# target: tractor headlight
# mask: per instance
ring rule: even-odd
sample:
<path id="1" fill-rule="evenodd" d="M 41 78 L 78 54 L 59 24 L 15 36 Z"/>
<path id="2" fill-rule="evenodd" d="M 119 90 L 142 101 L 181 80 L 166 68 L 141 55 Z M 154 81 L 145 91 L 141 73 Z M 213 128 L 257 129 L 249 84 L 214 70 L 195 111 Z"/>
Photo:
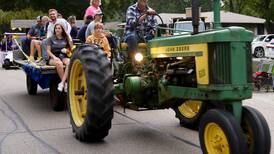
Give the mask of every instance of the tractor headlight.
<path id="1" fill-rule="evenodd" d="M 135 59 L 137 62 L 141 62 L 143 59 L 144 58 L 142 54 L 140 53 L 136 53 L 135 55 Z"/>

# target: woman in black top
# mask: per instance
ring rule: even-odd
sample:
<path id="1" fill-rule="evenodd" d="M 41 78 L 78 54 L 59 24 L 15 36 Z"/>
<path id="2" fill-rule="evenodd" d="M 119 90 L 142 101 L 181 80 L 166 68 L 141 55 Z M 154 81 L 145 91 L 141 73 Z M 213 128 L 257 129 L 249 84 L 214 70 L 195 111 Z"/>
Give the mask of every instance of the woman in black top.
<path id="1" fill-rule="evenodd" d="M 56 66 L 57 72 L 61 80 L 61 81 L 58 85 L 58 90 L 62 92 L 64 88 L 65 93 L 67 90 L 67 86 L 66 81 L 68 74 L 68 70 L 69 60 L 70 60 L 67 55 L 71 50 L 72 46 L 72 42 L 71 39 L 65 31 L 63 26 L 62 25 L 57 23 L 54 27 L 54 35 L 47 40 L 47 52 L 49 56 L 50 57 L 48 62 L 50 66 L 51 65 L 52 65 Z M 64 69 L 63 70 L 65 64 L 66 68 L 64 72 Z"/>

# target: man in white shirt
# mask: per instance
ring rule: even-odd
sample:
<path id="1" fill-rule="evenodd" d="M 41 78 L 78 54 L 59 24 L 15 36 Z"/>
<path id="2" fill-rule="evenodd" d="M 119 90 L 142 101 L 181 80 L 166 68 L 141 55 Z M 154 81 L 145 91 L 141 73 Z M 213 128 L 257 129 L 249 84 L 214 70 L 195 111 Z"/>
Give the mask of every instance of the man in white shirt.
<path id="1" fill-rule="evenodd" d="M 49 17 L 51 20 L 49 23 L 47 30 L 47 38 L 51 37 L 53 35 L 54 31 L 54 27 L 56 23 L 57 23 L 61 24 L 64 28 L 69 37 L 70 37 L 71 26 L 70 25 L 65 19 L 61 18 L 57 18 L 58 13 L 56 9 L 49 9 L 48 14 L 49 12 Z M 47 46 L 46 42 L 47 44 L 47 39 L 46 39 L 42 41 L 42 56 L 45 61 L 46 59 L 47 61 L 48 57 L 46 49 Z"/>
<path id="2" fill-rule="evenodd" d="M 53 35 L 54 29 L 55 24 L 57 23 L 61 24 L 64 28 L 67 34 L 69 35 L 71 30 L 71 26 L 70 25 L 65 19 L 61 18 L 57 18 L 58 13 L 57 10 L 53 9 L 50 9 L 49 12 L 49 16 L 51 20 L 51 21 L 48 26 L 47 33 L 47 38 L 48 38 Z"/>

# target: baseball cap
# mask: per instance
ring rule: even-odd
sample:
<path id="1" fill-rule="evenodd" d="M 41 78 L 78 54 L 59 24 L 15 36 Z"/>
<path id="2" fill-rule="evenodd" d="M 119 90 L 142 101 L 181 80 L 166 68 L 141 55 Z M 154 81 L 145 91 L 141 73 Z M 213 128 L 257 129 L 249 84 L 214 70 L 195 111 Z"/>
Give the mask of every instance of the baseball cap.
<path id="1" fill-rule="evenodd" d="M 94 13 L 93 19 L 96 15 L 103 15 L 102 11 L 98 10 Z"/>
<path id="2" fill-rule="evenodd" d="M 36 21 L 41 21 L 42 20 L 42 16 L 37 16 L 36 19 Z"/>

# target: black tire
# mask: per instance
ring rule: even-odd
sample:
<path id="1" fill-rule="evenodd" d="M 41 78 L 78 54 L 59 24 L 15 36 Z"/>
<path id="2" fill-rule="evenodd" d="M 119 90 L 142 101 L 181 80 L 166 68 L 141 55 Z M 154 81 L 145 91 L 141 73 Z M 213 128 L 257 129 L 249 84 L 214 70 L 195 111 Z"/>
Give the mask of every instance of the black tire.
<path id="1" fill-rule="evenodd" d="M 208 111 L 207 111 L 202 118 L 199 127 L 199 137 L 201 148 L 204 154 L 213 154 L 224 153 L 228 151 L 229 150 L 231 154 L 246 154 L 247 152 L 247 147 L 245 138 L 241 128 L 240 125 L 232 114 L 226 111 L 224 111 L 216 109 L 212 109 Z M 206 143 L 208 143 L 207 145 L 206 147 Z"/>
<path id="2" fill-rule="evenodd" d="M 29 95 L 36 95 L 37 93 L 37 82 L 32 79 L 31 78 L 29 75 L 26 75 L 26 81 L 27 91 Z"/>
<path id="3" fill-rule="evenodd" d="M 254 50 L 254 57 L 258 58 L 262 58 L 266 55 L 265 54 L 263 47 L 256 47 Z"/>
<path id="4" fill-rule="evenodd" d="M 179 119 L 181 127 L 182 126 L 191 129 L 196 130 L 198 129 L 199 123 L 202 116 L 207 110 L 208 106 L 206 102 L 201 102 L 201 105 L 200 105 L 198 110 L 195 111 L 190 108 L 188 109 L 192 111 L 190 112 L 196 113 L 196 114 L 189 117 L 185 113 L 181 113 L 183 112 L 180 108 L 185 105 L 186 105 L 184 108 L 187 107 L 187 103 L 186 102 L 188 101 L 184 101 L 180 106 L 176 107 L 173 108 L 173 109 L 175 112 L 175 117 Z"/>
<path id="5" fill-rule="evenodd" d="M 270 153 L 271 145 L 271 140 L 270 131 L 267 123 L 265 119 L 261 113 L 257 110 L 253 108 L 246 106 L 243 107 L 242 123 L 241 123 L 243 131 L 247 138 L 248 148 L 248 153 L 253 154 L 268 154 Z"/>
<path id="6" fill-rule="evenodd" d="M 58 88 L 58 84 L 60 81 L 60 79 L 57 75 L 55 78 L 54 76 L 52 80 L 51 78 L 50 85 L 50 94 L 51 106 L 54 111 L 63 111 L 65 109 L 66 103 L 66 94 L 63 92 L 58 91 L 57 86 Z"/>
<path id="7" fill-rule="evenodd" d="M 87 45 L 83 45 L 78 48 L 74 53 L 71 59 L 69 68 L 68 97 L 68 105 L 70 116 L 72 128 L 75 133 L 76 138 L 81 141 L 90 142 L 99 141 L 108 135 L 113 117 L 114 93 L 114 87 L 112 81 L 111 66 L 106 56 L 102 50 L 94 46 Z M 80 111 L 75 108 L 81 107 Z"/>
<path id="8" fill-rule="evenodd" d="M 6 70 L 10 69 L 11 63 L 9 59 L 5 59 L 3 65 L 2 63 L 2 67 L 6 69 Z"/>

